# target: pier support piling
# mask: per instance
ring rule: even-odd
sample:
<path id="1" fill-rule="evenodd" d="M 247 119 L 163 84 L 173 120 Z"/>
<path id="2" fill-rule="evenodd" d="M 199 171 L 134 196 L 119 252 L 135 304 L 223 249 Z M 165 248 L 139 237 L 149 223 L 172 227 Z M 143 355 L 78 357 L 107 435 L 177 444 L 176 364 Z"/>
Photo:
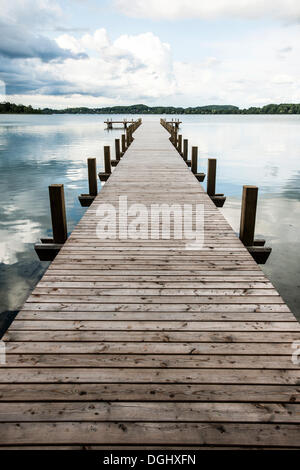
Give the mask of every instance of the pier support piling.
<path id="1" fill-rule="evenodd" d="M 191 167 L 191 171 L 195 174 L 197 173 L 198 159 L 198 147 L 193 146 L 192 149 Z"/>
<path id="2" fill-rule="evenodd" d="M 223 207 L 224 203 L 225 203 L 226 197 L 222 194 L 217 194 L 215 193 L 216 183 L 216 174 L 217 160 L 215 159 L 208 159 L 207 183 L 207 193 L 211 199 L 217 207 Z"/>
<path id="3" fill-rule="evenodd" d="M 256 216 L 257 203 L 258 191 L 258 187 L 254 186 L 248 186 L 244 185 L 243 188 L 242 203 L 240 225 L 240 239 L 245 246 L 252 246 L 254 241 L 255 226 Z"/>
<path id="4" fill-rule="evenodd" d="M 175 148 L 177 149 L 178 143 L 178 137 L 177 128 L 173 127 L 173 142 L 172 142 Z"/>
<path id="5" fill-rule="evenodd" d="M 96 161 L 96 158 L 89 158 L 87 159 L 88 171 L 89 193 L 90 194 L 82 194 L 78 197 L 80 202 L 81 206 L 85 207 L 89 207 L 97 195 L 98 191 L 97 182 Z"/>
<path id="6" fill-rule="evenodd" d="M 194 146 L 195 147 L 192 147 L 191 170 L 192 171 L 199 182 L 203 182 L 205 178 L 205 173 L 199 173 L 197 172 L 198 166 L 198 147 Z"/>
<path id="7" fill-rule="evenodd" d="M 123 156 L 127 149 L 126 146 L 126 138 L 125 134 L 122 134 L 121 139 L 122 156 Z"/>
<path id="8" fill-rule="evenodd" d="M 265 247 L 265 240 L 261 239 L 254 240 L 255 230 L 256 216 L 258 193 L 258 187 L 245 185 L 243 189 L 241 213 L 240 226 L 240 239 L 257 263 L 261 264 L 265 264 L 272 251 L 271 247 Z"/>
<path id="9" fill-rule="evenodd" d="M 50 209 L 51 213 L 52 228 L 53 238 L 45 238 L 41 239 L 41 243 L 35 245 L 35 250 L 41 261 L 52 261 L 58 253 L 67 239 L 67 227 L 65 205 L 64 188 L 63 184 L 54 184 L 49 186 Z"/>
<path id="10" fill-rule="evenodd" d="M 121 157 L 120 146 L 120 139 L 115 139 L 115 154 L 116 160 L 118 160 L 119 161 Z"/>
<path id="11" fill-rule="evenodd" d="M 96 158 L 89 158 L 87 159 L 88 165 L 88 173 L 89 189 L 89 193 L 90 195 L 95 197 L 97 195 L 98 191 L 97 183 L 96 164 Z"/>
<path id="12" fill-rule="evenodd" d="M 63 184 L 54 184 L 49 186 L 49 193 L 51 214 L 53 237 L 54 243 L 59 243 L 63 244 L 67 238 L 67 227 L 65 205 L 64 188 Z"/>
<path id="13" fill-rule="evenodd" d="M 183 155 L 182 155 L 185 162 L 187 161 L 188 157 L 188 139 L 184 139 L 183 142 Z"/>
<path id="14" fill-rule="evenodd" d="M 128 149 L 131 143 L 130 128 L 129 126 L 126 130 L 126 141 L 127 147 Z"/>
<path id="15" fill-rule="evenodd" d="M 173 145 L 175 145 L 175 132 L 173 128 L 170 130 L 170 140 Z"/>
<path id="16" fill-rule="evenodd" d="M 110 146 L 104 146 L 104 172 L 99 172 L 98 174 L 100 181 L 107 181 L 107 180 L 111 174 L 111 165 L 110 150 Z"/>
<path id="17" fill-rule="evenodd" d="M 180 134 L 179 133 L 178 138 L 177 149 L 180 155 L 182 156 L 182 135 Z"/>
<path id="18" fill-rule="evenodd" d="M 118 162 L 119 163 L 121 156 L 120 145 L 120 141 L 119 139 L 115 139 L 115 159 L 110 161 L 112 166 L 117 166 Z"/>

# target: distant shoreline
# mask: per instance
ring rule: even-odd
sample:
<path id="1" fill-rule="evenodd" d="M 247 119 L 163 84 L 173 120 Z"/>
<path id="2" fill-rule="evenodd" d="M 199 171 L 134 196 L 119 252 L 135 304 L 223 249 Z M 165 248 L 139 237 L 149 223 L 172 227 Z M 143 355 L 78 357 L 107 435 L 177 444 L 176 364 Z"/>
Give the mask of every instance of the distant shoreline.
<path id="1" fill-rule="evenodd" d="M 121 114 L 127 114 L 172 115 L 203 115 L 207 114 L 214 115 L 220 114 L 237 115 L 253 114 L 257 115 L 276 114 L 300 114 L 300 104 L 290 104 L 286 103 L 278 104 L 271 104 L 261 107 L 240 108 L 236 106 L 228 105 L 214 105 L 191 107 L 184 108 L 180 107 L 159 106 L 151 107 L 142 104 L 127 106 L 118 106 L 99 108 L 92 108 L 82 107 L 68 108 L 60 110 L 50 108 L 36 109 L 31 106 L 19 105 L 13 103 L 5 102 L 0 104 L 0 114 L 43 114 L 47 115 L 56 114 L 89 114 L 98 115 Z"/>

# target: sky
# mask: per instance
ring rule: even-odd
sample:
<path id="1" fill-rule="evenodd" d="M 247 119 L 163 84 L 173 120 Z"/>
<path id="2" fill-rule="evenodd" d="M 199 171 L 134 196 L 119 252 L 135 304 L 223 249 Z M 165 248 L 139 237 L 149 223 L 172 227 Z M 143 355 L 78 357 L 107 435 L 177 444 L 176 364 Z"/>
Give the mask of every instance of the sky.
<path id="1" fill-rule="evenodd" d="M 184 106 L 199 106 L 211 104 L 233 104 L 241 107 L 260 106 L 270 103 L 300 102 L 300 0 L 0 0 L 0 101 L 7 101 L 40 107 L 64 108 L 72 106 L 96 107 L 134 104 Z"/>

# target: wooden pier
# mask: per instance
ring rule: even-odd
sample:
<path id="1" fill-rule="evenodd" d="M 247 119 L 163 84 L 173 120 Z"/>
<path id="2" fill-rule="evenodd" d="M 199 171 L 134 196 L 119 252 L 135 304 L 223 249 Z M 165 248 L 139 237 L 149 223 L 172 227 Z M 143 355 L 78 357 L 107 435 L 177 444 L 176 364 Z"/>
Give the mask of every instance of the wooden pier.
<path id="1" fill-rule="evenodd" d="M 103 123 L 107 125 L 106 129 L 108 130 L 112 130 L 114 124 L 118 124 L 122 126 L 123 126 L 124 129 L 128 129 L 126 128 L 131 124 L 136 123 L 137 121 L 133 119 L 130 121 L 129 121 L 126 119 L 115 121 L 108 119 Z"/>
<path id="2" fill-rule="evenodd" d="M 300 326 L 276 290 L 266 277 L 169 140 L 169 133 L 157 122 L 146 122 L 135 131 L 134 140 L 81 220 L 65 243 L 6 334 L 6 364 L 0 366 L 0 448 L 102 449 L 127 448 L 167 449 L 172 448 L 219 449 L 300 448 L 300 366 L 292 361 L 292 342 L 300 340 Z M 186 250 L 184 240 L 174 238 L 133 240 L 121 238 L 102 240 L 96 237 L 97 209 L 102 202 L 119 206 L 119 195 L 128 197 L 128 205 L 143 203 L 149 208 L 153 204 L 203 204 L 205 212 L 205 241 L 202 249 Z"/>
<path id="3" fill-rule="evenodd" d="M 169 120 L 165 121 L 166 123 L 171 125 L 171 126 L 177 130 L 178 130 L 180 125 L 183 122 L 178 119 L 171 119 L 173 120 Z"/>

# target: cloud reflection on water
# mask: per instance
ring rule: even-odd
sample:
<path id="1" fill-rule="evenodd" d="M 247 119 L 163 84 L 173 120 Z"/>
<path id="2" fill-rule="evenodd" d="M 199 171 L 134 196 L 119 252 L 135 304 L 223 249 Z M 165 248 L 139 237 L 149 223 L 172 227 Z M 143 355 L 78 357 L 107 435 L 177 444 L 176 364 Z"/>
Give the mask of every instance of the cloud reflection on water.
<path id="1" fill-rule="evenodd" d="M 106 116 L 0 116 L 0 186 L 1 198 L 0 221 L 0 312 L 18 310 L 46 268 L 47 263 L 40 263 L 33 249 L 34 243 L 44 236 L 50 236 L 51 230 L 48 191 L 48 184 L 63 183 L 65 187 L 68 227 L 70 232 L 84 212 L 77 200 L 78 194 L 87 191 L 87 178 L 86 157 L 96 156 L 99 171 L 103 163 L 103 145 L 113 145 L 113 140 L 121 134 L 121 130 L 105 133 L 103 122 Z M 239 227 L 240 204 L 243 184 L 254 184 L 259 186 L 259 202 L 257 218 L 257 235 L 263 236 L 272 247 L 273 252 L 267 264 L 263 269 L 300 320 L 300 245 L 299 241 L 300 221 L 300 116 L 183 116 L 182 132 L 189 141 L 189 145 L 199 145 L 199 170 L 206 171 L 207 157 L 218 157 L 217 191 L 227 194 L 227 200 L 223 212 L 237 232 Z M 157 120 L 159 116 L 145 116 L 144 119 Z"/>
<path id="2" fill-rule="evenodd" d="M 300 213 L 300 200 L 275 197 L 260 197 L 258 203 L 256 231 L 257 238 L 262 238 L 266 239 L 266 244 L 272 247 L 272 253 L 266 265 L 261 266 L 264 272 L 271 280 L 300 322 L 300 239 L 299 235 Z M 222 211 L 226 218 L 237 233 L 239 232 L 240 215 L 241 203 L 240 199 L 230 197 L 227 201 Z"/>

